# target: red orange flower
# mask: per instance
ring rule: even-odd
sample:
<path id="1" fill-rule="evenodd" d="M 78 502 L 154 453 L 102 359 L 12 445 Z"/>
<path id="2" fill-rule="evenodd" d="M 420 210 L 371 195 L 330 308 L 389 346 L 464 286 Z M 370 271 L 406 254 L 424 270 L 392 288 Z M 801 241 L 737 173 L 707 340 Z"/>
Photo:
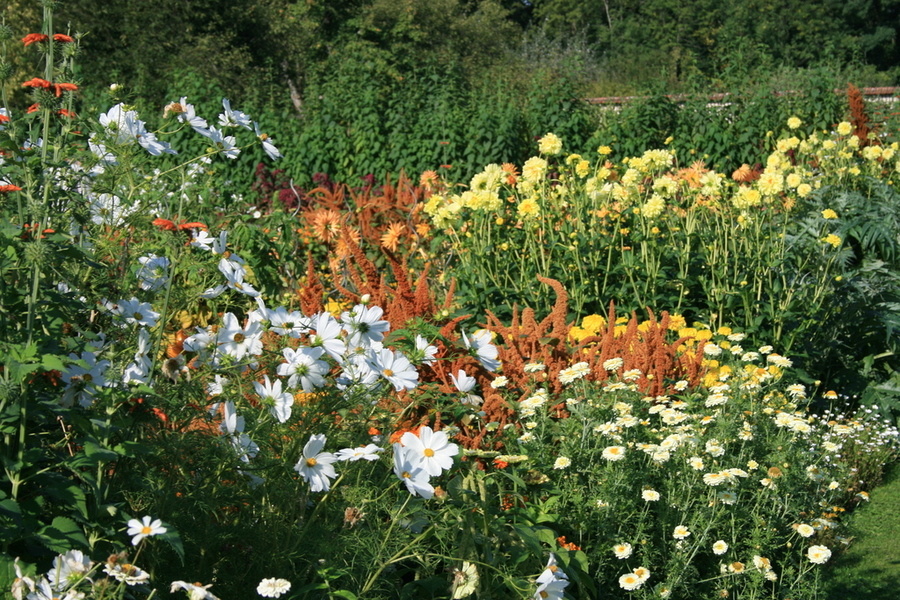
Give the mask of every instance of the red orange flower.
<path id="1" fill-rule="evenodd" d="M 75 42 L 73 38 L 67 35 L 58 33 L 53 36 L 55 41 L 62 43 L 70 43 Z"/>
<path id="2" fill-rule="evenodd" d="M 36 112 L 41 109 L 40 108 L 40 104 L 38 103 L 34 103 L 26 109 L 26 113 L 30 114 L 31 113 Z"/>
<path id="3" fill-rule="evenodd" d="M 38 33 L 32 33 L 25 36 L 22 41 L 26 47 L 34 43 L 38 43 L 41 42 L 46 41 L 50 38 L 47 35 Z"/>
<path id="4" fill-rule="evenodd" d="M 180 229 L 185 230 L 199 228 L 208 229 L 205 224 L 198 222 L 186 222 L 176 223 L 170 220 L 161 218 L 158 218 L 151 222 L 162 230 L 175 231 Z"/>
<path id="5" fill-rule="evenodd" d="M 49 81 L 36 77 L 24 83 L 23 82 L 22 87 L 30 87 L 48 89 L 50 88 L 52 84 Z"/>
<path id="6" fill-rule="evenodd" d="M 0 124 L 9 122 L 10 120 L 8 116 L 6 115 L 0 114 Z"/>
<path id="7" fill-rule="evenodd" d="M 21 188 L 15 185 L 9 184 L 5 184 L 7 185 L 0 185 L 0 193 L 7 193 L 21 190 Z"/>
<path id="8" fill-rule="evenodd" d="M 55 88 L 55 93 L 57 97 L 61 96 L 61 91 L 74 91 L 78 90 L 78 85 L 71 83 L 55 83 L 51 85 Z"/>

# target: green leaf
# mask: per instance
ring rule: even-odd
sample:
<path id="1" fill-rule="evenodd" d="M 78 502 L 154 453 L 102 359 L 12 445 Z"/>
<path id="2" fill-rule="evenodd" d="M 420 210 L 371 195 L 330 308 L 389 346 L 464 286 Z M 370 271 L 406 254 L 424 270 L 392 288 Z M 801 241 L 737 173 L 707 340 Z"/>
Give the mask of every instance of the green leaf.
<path id="1" fill-rule="evenodd" d="M 44 369 L 48 371 L 56 370 L 59 371 L 64 371 L 66 367 L 62 360 L 61 360 L 59 356 L 50 354 L 44 354 L 42 357 L 41 364 Z"/>
<path id="2" fill-rule="evenodd" d="M 78 547 L 89 548 L 88 541 L 79 527 L 72 519 L 65 517 L 55 517 L 51 525 L 45 527 L 38 531 L 36 535 L 46 547 L 55 552 L 64 553 L 71 549 Z"/>

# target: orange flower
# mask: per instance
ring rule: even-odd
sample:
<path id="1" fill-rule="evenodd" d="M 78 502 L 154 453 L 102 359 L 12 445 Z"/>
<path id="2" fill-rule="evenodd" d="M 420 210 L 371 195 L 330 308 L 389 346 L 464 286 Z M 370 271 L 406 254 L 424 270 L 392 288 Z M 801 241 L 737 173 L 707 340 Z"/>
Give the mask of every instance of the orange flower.
<path id="1" fill-rule="evenodd" d="M 47 35 L 38 33 L 32 33 L 25 36 L 22 41 L 26 47 L 34 43 L 38 43 L 41 42 L 46 41 L 50 38 Z"/>
<path id="2" fill-rule="evenodd" d="M 10 121 L 9 117 L 6 115 L 0 114 L 0 123 L 6 123 Z"/>
<path id="3" fill-rule="evenodd" d="M 519 173 L 516 166 L 511 163 L 505 163 L 501 166 L 501 170 L 508 173 L 507 180 L 507 185 L 511 186 L 516 184 Z"/>
<path id="4" fill-rule="evenodd" d="M 56 33 L 53 37 L 55 41 L 62 43 L 71 43 L 75 40 L 68 35 Z"/>
<path id="5" fill-rule="evenodd" d="M 573 542 L 567 542 L 565 536 L 561 536 L 556 539 L 561 548 L 571 551 L 577 551 L 582 549 Z"/>
<path id="6" fill-rule="evenodd" d="M 36 77 L 22 84 L 22 87 L 30 87 L 48 89 L 53 85 L 50 82 L 40 78 L 36 78 Z"/>
<path id="7" fill-rule="evenodd" d="M 341 228 L 341 216 L 339 212 L 331 209 L 318 209 L 309 218 L 310 225 L 315 236 L 324 243 L 328 243 L 339 236 Z"/>
<path id="8" fill-rule="evenodd" d="M 197 222 L 182 222 L 177 224 L 173 221 L 166 219 L 158 218 L 151 222 L 154 225 L 158 227 L 162 230 L 172 231 L 193 229 L 194 228 L 201 228 L 206 229 L 207 227 L 205 224 Z"/>
<path id="9" fill-rule="evenodd" d="M 424 187 L 428 190 L 431 190 L 433 186 L 438 180 L 438 176 L 436 172 L 432 170 L 426 170 L 421 174 L 420 181 L 420 185 Z"/>
<path id="10" fill-rule="evenodd" d="M 508 462 L 494 458 L 493 463 L 497 468 L 502 469 L 506 468 L 509 464 Z"/>
<path id="11" fill-rule="evenodd" d="M 0 193 L 7 193 L 21 190 L 21 188 L 15 185 L 9 184 L 5 185 L 0 185 Z"/>
<path id="12" fill-rule="evenodd" d="M 39 111 L 40 109 L 40 105 L 39 103 L 35 103 L 33 104 L 27 108 L 26 113 L 28 114 Z"/>
<path id="13" fill-rule="evenodd" d="M 404 224 L 399 222 L 394 222 L 389 225 L 387 231 L 380 237 L 381 246 L 393 252 L 396 251 L 401 238 L 406 228 Z"/>
<path id="14" fill-rule="evenodd" d="M 68 83 L 55 83 L 51 85 L 54 87 L 56 97 L 60 97 L 62 92 L 63 91 L 74 91 L 78 90 L 78 86 L 76 84 Z"/>
<path id="15" fill-rule="evenodd" d="M 58 111 L 57 110 L 57 114 L 61 116 L 71 118 L 73 118 L 77 115 L 72 111 L 70 111 L 66 109 L 62 109 Z"/>

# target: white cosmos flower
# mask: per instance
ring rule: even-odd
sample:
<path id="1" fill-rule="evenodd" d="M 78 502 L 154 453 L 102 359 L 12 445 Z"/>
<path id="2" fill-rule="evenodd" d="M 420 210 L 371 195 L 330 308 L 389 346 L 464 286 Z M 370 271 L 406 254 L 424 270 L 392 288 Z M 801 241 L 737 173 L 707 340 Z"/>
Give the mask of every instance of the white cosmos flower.
<path id="1" fill-rule="evenodd" d="M 240 153 L 240 149 L 235 146 L 235 136 L 224 136 L 222 132 L 211 126 L 205 135 L 209 138 L 214 148 L 219 151 L 227 157 L 232 159 L 236 159 Z"/>
<path id="2" fill-rule="evenodd" d="M 219 115 L 219 123 L 221 127 L 229 127 L 240 126 L 250 130 L 251 128 L 251 119 L 244 113 L 238 110 L 231 108 L 230 101 L 227 99 L 223 98 L 223 106 L 224 112 Z"/>
<path id="3" fill-rule="evenodd" d="M 198 583 L 189 583 L 182 581 L 173 581 L 170 587 L 170 593 L 173 593 L 180 589 L 187 592 L 189 600 L 220 600 L 209 591 L 208 588 L 212 587 L 212 584 L 208 584 L 204 586 Z"/>
<path id="4" fill-rule="evenodd" d="M 245 328 L 241 326 L 236 316 L 232 313 L 226 313 L 223 318 L 223 323 L 216 334 L 216 341 L 218 345 L 218 352 L 231 356 L 236 360 L 240 360 L 247 354 L 258 356 L 262 353 L 263 348 L 261 339 L 262 331 L 259 323 L 249 322 Z"/>
<path id="5" fill-rule="evenodd" d="M 135 207 L 124 205 L 121 199 L 111 194 L 106 193 L 91 197 L 91 214 L 92 222 L 99 225 L 108 225 L 114 227 L 121 226 L 125 218 L 135 211 Z"/>
<path id="6" fill-rule="evenodd" d="M 254 382 L 254 386 L 257 393 L 262 399 L 272 401 L 273 405 L 270 409 L 270 413 L 281 423 L 285 423 L 290 417 L 292 412 L 293 396 L 288 392 L 282 392 L 282 381 L 277 378 L 273 384 L 269 379 L 268 375 L 264 375 L 265 383 Z"/>
<path id="7" fill-rule="evenodd" d="M 136 519 L 131 519 L 128 523 L 128 529 L 127 534 L 132 536 L 132 543 L 135 547 L 146 537 L 163 534 L 167 532 L 166 528 L 162 526 L 162 521 L 158 519 L 153 519 L 149 516 L 144 516 L 140 522 Z"/>
<path id="8" fill-rule="evenodd" d="M 167 275 L 170 262 L 168 258 L 157 256 L 151 253 L 138 259 L 141 265 L 137 275 L 141 289 L 152 291 L 156 291 L 165 285 L 168 280 Z"/>
<path id="9" fill-rule="evenodd" d="M 415 340 L 416 349 L 424 354 L 424 357 L 421 361 L 422 364 L 429 365 L 433 364 L 436 360 L 436 356 L 438 349 L 436 346 L 430 345 L 428 341 L 422 336 L 417 334 Z"/>
<path id="10" fill-rule="evenodd" d="M 263 148 L 266 153 L 272 160 L 276 160 L 282 157 L 280 152 L 273 143 L 270 136 L 268 134 L 262 133 L 260 131 L 258 123 L 254 122 L 253 124 L 256 137 L 261 140 Z"/>
<path id="11" fill-rule="evenodd" d="M 132 324 L 136 323 L 143 326 L 152 328 L 156 326 L 157 320 L 160 316 L 158 312 L 153 311 L 150 303 L 140 301 L 133 296 L 130 300 L 120 300 L 114 304 L 106 304 L 110 311 L 120 317 L 127 323 Z"/>
<path id="12" fill-rule="evenodd" d="M 379 373 L 393 385 L 396 391 L 406 390 L 415 388 L 418 383 L 418 373 L 415 368 L 402 353 L 385 348 L 367 358 L 370 368 Z"/>
<path id="13" fill-rule="evenodd" d="M 489 330 L 481 329 L 475 332 L 470 338 L 462 331 L 462 338 L 466 348 L 474 350 L 477 358 L 486 369 L 492 372 L 498 370 L 500 366 L 500 362 L 497 358 L 499 354 L 497 347 L 491 343 L 493 335 Z"/>
<path id="14" fill-rule="evenodd" d="M 338 477 L 332 465 L 338 459 L 334 454 L 320 451 L 324 448 L 326 438 L 325 434 L 311 435 L 309 442 L 305 444 L 302 456 L 294 468 L 310 485 L 310 491 L 315 492 L 328 491 L 330 487 L 330 480 Z"/>
<path id="15" fill-rule="evenodd" d="M 450 376 L 455 387 L 462 393 L 466 394 L 474 388 L 476 384 L 476 379 L 466 374 L 464 370 L 460 369 L 455 377 L 452 373 Z"/>
<path id="16" fill-rule="evenodd" d="M 435 432 L 429 426 L 424 426 L 419 429 L 418 435 L 408 431 L 401 436 L 400 441 L 405 448 L 420 458 L 423 468 L 429 476 L 439 476 L 443 470 L 449 470 L 453 464 L 453 456 L 457 455 L 459 451 L 457 445 L 449 442 L 446 432 L 442 431 Z"/>
<path id="17" fill-rule="evenodd" d="M 425 470 L 421 460 L 421 455 L 410 451 L 396 442 L 393 446 L 394 456 L 394 471 L 397 477 L 406 485 L 409 492 L 413 495 L 418 495 L 426 499 L 433 498 L 434 489 L 429 482 L 429 475 Z"/>
<path id="18" fill-rule="evenodd" d="M 191 104 L 187 103 L 187 97 L 181 97 L 179 104 L 181 105 L 183 112 L 179 113 L 177 116 L 178 121 L 190 125 L 197 133 L 205 134 L 208 124 L 206 120 L 196 115 L 195 107 Z"/>
<path id="19" fill-rule="evenodd" d="M 79 550 L 70 550 L 63 555 L 58 555 L 53 561 L 52 569 L 48 573 L 48 578 L 50 582 L 55 589 L 60 590 L 75 584 L 86 575 L 91 569 L 93 562 Z"/>
<path id="20" fill-rule="evenodd" d="M 340 362 L 347 349 L 346 343 L 341 338 L 341 333 L 342 329 L 340 324 L 328 311 L 324 311 L 312 316 L 310 324 L 310 329 L 315 330 L 315 334 L 310 335 L 309 340 L 310 347 L 323 347 L 325 352 L 335 360 Z"/>
<path id="21" fill-rule="evenodd" d="M 383 312 L 382 307 L 357 304 L 352 311 L 342 312 L 341 321 L 348 334 L 348 345 L 352 347 L 362 346 L 369 347 L 374 342 L 383 342 L 384 334 L 390 330 L 390 323 L 381 319 Z"/>
<path id="22" fill-rule="evenodd" d="M 67 386 L 61 401 L 62 406 L 70 407 L 77 400 L 81 406 L 86 408 L 92 404 L 94 395 L 99 388 L 109 386 L 103 372 L 112 364 L 107 360 L 97 361 L 95 353 L 85 349 L 80 356 L 73 353 L 67 357 L 73 361 L 81 360 L 85 366 L 74 364 L 70 365 L 62 372 L 61 378 Z"/>
<path id="23" fill-rule="evenodd" d="M 336 454 L 337 459 L 341 461 L 347 461 L 354 462 L 363 459 L 369 461 L 374 461 L 378 459 L 378 453 L 383 452 L 383 448 L 379 447 L 371 443 L 367 445 L 354 448 L 346 448 L 339 450 Z"/>
<path id="24" fill-rule="evenodd" d="M 277 374 L 283 377 L 288 377 L 288 385 L 292 388 L 301 387 L 305 393 L 311 393 L 314 389 L 325 385 L 325 377 L 331 369 L 328 363 L 320 359 L 324 352 L 324 348 L 310 348 L 301 346 L 296 349 L 284 348 L 282 352 L 287 362 L 279 365 L 277 369 Z"/>

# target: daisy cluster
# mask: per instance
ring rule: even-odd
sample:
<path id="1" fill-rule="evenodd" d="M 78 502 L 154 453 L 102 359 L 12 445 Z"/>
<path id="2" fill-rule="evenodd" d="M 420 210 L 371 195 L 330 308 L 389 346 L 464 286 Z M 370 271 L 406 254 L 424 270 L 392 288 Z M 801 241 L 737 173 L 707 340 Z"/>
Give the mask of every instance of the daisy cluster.
<path id="1" fill-rule="evenodd" d="M 853 416 L 837 412 L 812 413 L 805 406 L 821 391 L 784 380 L 793 362 L 767 345 L 748 352 L 744 335 L 725 328 L 717 333 L 700 327 L 693 335 L 720 350 L 704 356 L 705 373 L 697 387 L 685 381 L 671 381 L 671 395 L 643 395 L 635 383 L 643 375 L 639 369 L 624 370 L 622 357 L 610 357 L 601 365 L 611 376 L 591 382 L 582 363 L 576 362 L 558 374 L 569 418 L 556 420 L 552 409 L 561 399 L 550 397 L 546 380 L 535 382 L 536 390 L 516 405 L 523 431 L 517 439 L 532 464 L 544 464 L 540 480 L 529 471 L 529 481 L 567 488 L 581 500 L 589 496 L 600 514 L 587 517 L 579 506 L 570 507 L 592 523 L 588 528 L 604 532 L 590 542 L 589 559 L 610 565 L 628 563 L 617 582 L 626 591 L 638 591 L 651 576 L 646 562 L 657 552 L 687 560 L 692 556 L 703 556 L 697 566 L 712 562 L 729 584 L 748 592 L 756 583 L 742 574 L 751 569 L 767 582 L 779 582 L 781 572 L 793 572 L 804 563 L 821 564 L 828 561 L 848 489 L 855 492 L 865 482 L 842 452 L 869 453 L 880 464 L 898 448 L 898 431 L 870 407 Z M 743 541 L 758 524 L 738 516 L 768 502 L 785 503 L 785 518 L 765 517 L 769 534 L 778 537 L 780 547 L 748 548 Z M 677 586 L 668 572 L 662 572 L 654 593 L 664 596 Z M 681 351 L 692 352 L 698 347 L 684 327 L 678 337 L 688 337 Z M 653 540 L 647 530 L 668 530 L 665 539 Z M 613 548 L 611 557 L 596 553 L 597 544 Z M 527 367 L 539 374 L 540 364 Z M 855 497 L 868 499 L 862 490 Z M 793 547 L 802 553 L 784 551 Z"/>

